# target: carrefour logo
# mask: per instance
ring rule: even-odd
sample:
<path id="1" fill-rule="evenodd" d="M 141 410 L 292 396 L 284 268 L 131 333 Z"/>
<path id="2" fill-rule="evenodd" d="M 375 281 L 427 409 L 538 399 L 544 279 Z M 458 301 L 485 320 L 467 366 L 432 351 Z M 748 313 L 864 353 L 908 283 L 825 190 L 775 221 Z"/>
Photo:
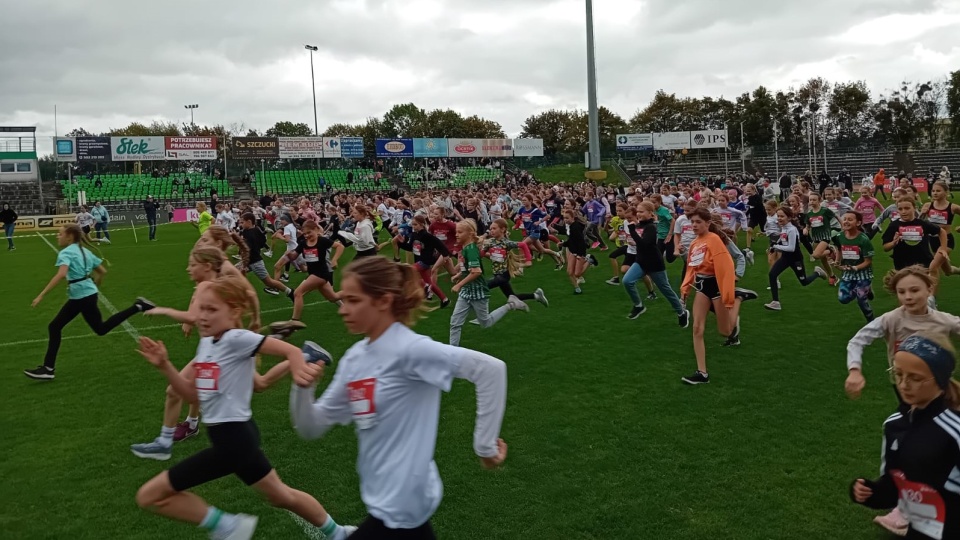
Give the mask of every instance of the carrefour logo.
<path id="1" fill-rule="evenodd" d="M 332 139 L 328 141 L 327 142 L 327 146 L 333 149 L 340 145 L 336 139 Z"/>
<path id="2" fill-rule="evenodd" d="M 402 152 L 406 149 L 406 145 L 400 141 L 392 141 L 385 144 L 384 147 L 385 150 L 392 153 L 397 153 Z"/>

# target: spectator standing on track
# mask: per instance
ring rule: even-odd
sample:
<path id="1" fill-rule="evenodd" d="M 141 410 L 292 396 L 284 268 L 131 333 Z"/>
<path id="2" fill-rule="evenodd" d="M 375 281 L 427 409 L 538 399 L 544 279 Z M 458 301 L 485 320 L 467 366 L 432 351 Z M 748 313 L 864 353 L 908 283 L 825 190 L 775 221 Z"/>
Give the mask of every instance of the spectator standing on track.
<path id="1" fill-rule="evenodd" d="M 97 241 L 102 241 L 110 244 L 111 242 L 108 230 L 109 221 L 110 221 L 109 213 L 106 208 L 102 206 L 101 202 L 97 201 L 90 212 L 94 219 L 94 225 L 96 233 L 96 237 Z M 102 233 L 105 238 L 101 239 L 101 233 Z"/>
<path id="2" fill-rule="evenodd" d="M 149 241 L 156 241 L 157 211 L 159 208 L 159 204 L 154 200 L 152 196 L 148 195 L 146 201 L 143 202 L 143 206 L 145 211 L 147 220 L 149 227 Z"/>
<path id="3" fill-rule="evenodd" d="M 15 225 L 19 215 L 12 209 L 8 203 L 3 203 L 0 212 L 0 220 L 3 224 L 4 231 L 8 244 L 8 251 L 12 251 L 16 249 L 13 240 Z"/>

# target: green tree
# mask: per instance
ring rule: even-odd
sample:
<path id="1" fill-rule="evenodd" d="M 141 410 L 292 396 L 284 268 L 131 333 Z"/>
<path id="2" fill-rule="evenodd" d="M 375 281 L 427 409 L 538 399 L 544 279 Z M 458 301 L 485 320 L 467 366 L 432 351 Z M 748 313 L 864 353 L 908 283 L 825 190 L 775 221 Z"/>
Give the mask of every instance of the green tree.
<path id="1" fill-rule="evenodd" d="M 453 138 L 462 137 L 464 119 L 460 113 L 450 109 L 436 109 L 429 112 L 424 120 L 425 126 L 426 137 L 449 138 Z"/>
<path id="2" fill-rule="evenodd" d="M 950 130 L 949 128 L 950 139 L 954 142 L 960 142 L 960 70 L 950 72 L 946 85 L 945 97 L 947 112 L 950 123 Z"/>
<path id="3" fill-rule="evenodd" d="M 427 130 L 426 121 L 427 116 L 425 111 L 412 103 L 401 104 L 396 105 L 384 114 L 382 121 L 382 128 L 385 132 L 385 136 L 391 138 L 398 137 L 409 138 L 430 136 L 425 134 Z"/>
<path id="4" fill-rule="evenodd" d="M 568 111 L 553 109 L 528 117 L 522 125 L 521 137 L 539 138 L 544 141 L 544 155 L 553 156 L 559 153 L 570 153 L 571 151 L 567 145 L 567 140 L 574 128 L 573 123 L 574 115 Z"/>
<path id="5" fill-rule="evenodd" d="M 470 138 L 505 138 L 506 136 L 500 124 L 494 121 L 485 119 L 476 115 L 472 115 L 463 119 L 462 127 L 463 131 L 463 137 Z"/>
<path id="6" fill-rule="evenodd" d="M 307 123 L 295 123 L 288 121 L 279 121 L 274 124 L 274 126 L 266 130 L 265 136 L 270 137 L 308 137 L 314 135 L 314 130 Z"/>
<path id="7" fill-rule="evenodd" d="M 835 85 L 828 99 L 827 109 L 828 113 L 828 135 L 841 145 L 851 140 L 859 140 L 871 137 L 873 124 L 870 113 L 873 103 L 868 89 L 864 80 L 847 83 L 839 83 Z"/>

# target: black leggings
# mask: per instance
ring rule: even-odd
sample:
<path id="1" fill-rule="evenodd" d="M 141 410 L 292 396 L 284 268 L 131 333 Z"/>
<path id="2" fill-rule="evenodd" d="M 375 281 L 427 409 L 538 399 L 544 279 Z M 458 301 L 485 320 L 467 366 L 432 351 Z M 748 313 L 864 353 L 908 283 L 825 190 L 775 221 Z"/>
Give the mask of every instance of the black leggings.
<path id="1" fill-rule="evenodd" d="M 350 540 L 435 540 L 436 537 L 429 521 L 418 527 L 413 529 L 390 529 L 380 520 L 369 515 L 354 533 L 350 534 Z"/>
<path id="2" fill-rule="evenodd" d="M 531 300 L 535 298 L 534 294 L 528 293 L 515 293 L 510 283 L 510 275 L 507 273 L 497 273 L 488 283 L 488 288 L 493 289 L 498 288 L 509 298 L 512 294 L 521 300 Z"/>
<path id="3" fill-rule="evenodd" d="M 769 272 L 769 283 L 773 301 L 779 301 L 779 292 L 777 284 L 778 276 L 788 268 L 792 268 L 802 286 L 806 286 L 814 282 L 820 276 L 816 273 L 808 276 L 805 273 L 804 263 L 801 254 L 795 254 L 792 261 L 785 253 L 774 263 Z"/>
<path id="4" fill-rule="evenodd" d="M 68 300 L 48 326 L 49 338 L 48 346 L 44 361 L 44 365 L 51 370 L 55 368 L 57 354 L 61 344 L 62 331 L 77 315 L 81 315 L 90 327 L 96 334 L 101 336 L 106 334 L 140 310 L 133 306 L 110 317 L 107 321 L 103 321 L 101 313 L 97 305 L 98 293 L 83 298 Z"/>

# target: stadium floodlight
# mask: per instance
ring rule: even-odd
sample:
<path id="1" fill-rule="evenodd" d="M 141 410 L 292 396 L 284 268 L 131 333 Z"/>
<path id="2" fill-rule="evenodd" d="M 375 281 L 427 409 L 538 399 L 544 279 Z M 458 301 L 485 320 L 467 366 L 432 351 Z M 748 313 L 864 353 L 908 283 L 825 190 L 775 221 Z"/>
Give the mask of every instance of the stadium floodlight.
<path id="1" fill-rule="evenodd" d="M 191 125 L 194 125 L 194 110 L 198 108 L 200 106 L 197 104 L 187 104 L 189 105 L 184 105 L 185 109 L 189 109 L 190 110 L 191 118 Z"/>
<path id="2" fill-rule="evenodd" d="M 318 51 L 318 47 L 313 45 L 306 44 L 304 48 L 310 52 L 311 84 L 313 96 L 313 105 L 315 125 L 315 136 L 320 137 L 318 127 L 317 110 L 316 101 L 315 78 L 314 74 L 313 53 Z M 320 164 L 320 158 L 317 159 L 318 174 L 321 167 Z"/>

